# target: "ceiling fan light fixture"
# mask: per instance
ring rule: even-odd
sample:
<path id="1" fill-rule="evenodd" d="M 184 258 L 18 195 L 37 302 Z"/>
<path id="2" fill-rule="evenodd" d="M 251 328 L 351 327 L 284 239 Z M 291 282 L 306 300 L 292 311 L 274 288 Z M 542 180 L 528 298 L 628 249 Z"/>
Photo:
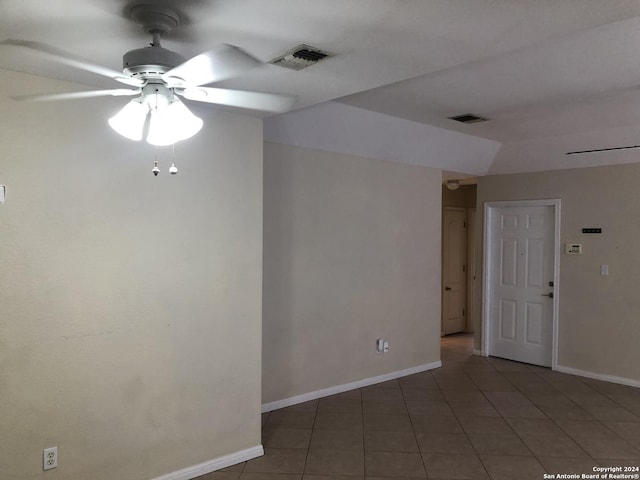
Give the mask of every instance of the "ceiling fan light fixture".
<path id="1" fill-rule="evenodd" d="M 115 115 L 107 120 L 112 129 L 121 135 L 131 140 L 138 141 L 143 138 L 143 132 L 149 110 L 148 106 L 140 101 L 140 99 L 132 100 Z"/>
<path id="2" fill-rule="evenodd" d="M 459 180 L 452 179 L 454 180 L 447 180 L 446 187 L 450 190 L 456 190 L 460 187 L 460 183 Z"/>
<path id="3" fill-rule="evenodd" d="M 167 105 L 157 109 L 151 109 L 151 113 L 147 138 L 147 142 L 153 145 L 160 146 L 172 145 L 178 141 L 190 138 L 199 132 L 203 125 L 203 120 L 196 116 L 178 99 L 174 98 L 172 102 Z"/>

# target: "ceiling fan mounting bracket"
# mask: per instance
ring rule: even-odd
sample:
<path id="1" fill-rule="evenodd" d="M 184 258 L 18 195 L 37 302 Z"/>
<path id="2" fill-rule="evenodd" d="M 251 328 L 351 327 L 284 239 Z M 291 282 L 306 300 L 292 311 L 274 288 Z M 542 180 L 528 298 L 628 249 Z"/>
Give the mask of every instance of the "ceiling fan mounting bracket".
<path id="1" fill-rule="evenodd" d="M 180 24 L 180 18 L 177 12 L 169 8 L 160 5 L 144 4 L 137 4 L 129 8 L 129 14 L 131 19 L 142 26 L 144 31 L 150 34 L 154 34 L 165 35 Z"/>
<path id="2" fill-rule="evenodd" d="M 160 78 L 162 74 L 185 62 L 185 58 L 174 52 L 164 48 L 160 44 L 160 37 L 167 34 L 180 23 L 180 17 L 174 10 L 160 5 L 144 4 L 137 4 L 130 7 L 129 15 L 132 20 L 143 26 L 144 31 L 152 35 L 153 39 L 150 47 L 131 50 L 123 56 L 123 72 L 128 75 L 146 80 Z"/>

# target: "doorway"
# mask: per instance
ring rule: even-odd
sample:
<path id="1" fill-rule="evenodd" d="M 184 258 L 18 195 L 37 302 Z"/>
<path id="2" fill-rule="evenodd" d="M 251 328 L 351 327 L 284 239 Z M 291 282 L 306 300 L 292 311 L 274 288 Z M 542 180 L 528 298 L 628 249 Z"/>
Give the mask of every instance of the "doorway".
<path id="1" fill-rule="evenodd" d="M 473 298 L 475 287 L 475 243 L 474 239 L 477 189 L 475 184 L 469 183 L 452 190 L 443 185 L 442 205 L 442 234 L 441 331 L 442 336 L 460 333 L 472 333 L 474 324 Z"/>
<path id="2" fill-rule="evenodd" d="M 489 202 L 485 204 L 483 327 L 483 355 L 490 355 L 531 364 L 555 368 L 557 361 L 557 335 L 559 238 L 560 200 L 535 200 L 514 202 Z"/>
<path id="3" fill-rule="evenodd" d="M 443 211 L 442 300 L 442 336 L 465 331 L 467 327 L 466 313 L 467 269 L 467 209 L 455 207 L 445 207 Z"/>

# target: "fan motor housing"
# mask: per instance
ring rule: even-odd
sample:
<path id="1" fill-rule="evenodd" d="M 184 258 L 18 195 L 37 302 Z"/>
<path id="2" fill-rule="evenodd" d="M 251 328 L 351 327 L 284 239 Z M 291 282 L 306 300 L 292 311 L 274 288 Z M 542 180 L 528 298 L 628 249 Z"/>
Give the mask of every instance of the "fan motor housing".
<path id="1" fill-rule="evenodd" d="M 159 46 L 152 46 L 128 51 L 123 57 L 123 72 L 131 76 L 144 79 L 153 78 L 158 78 L 164 73 L 185 62 L 185 58 L 177 53 Z"/>

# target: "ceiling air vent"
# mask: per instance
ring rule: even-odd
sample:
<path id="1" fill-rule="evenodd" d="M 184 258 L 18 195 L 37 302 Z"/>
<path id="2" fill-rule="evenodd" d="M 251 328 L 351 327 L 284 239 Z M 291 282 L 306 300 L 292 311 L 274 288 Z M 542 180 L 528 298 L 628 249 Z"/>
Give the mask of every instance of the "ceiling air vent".
<path id="1" fill-rule="evenodd" d="M 468 113 L 468 114 L 459 115 L 455 116 L 449 118 L 456 121 L 467 124 L 477 123 L 487 121 L 488 119 L 472 114 Z"/>
<path id="2" fill-rule="evenodd" d="M 283 67 L 296 70 L 300 70 L 315 64 L 326 58 L 334 56 L 333 54 L 305 44 L 301 44 L 290 50 L 284 54 L 275 58 L 268 62 L 269 63 Z"/>

